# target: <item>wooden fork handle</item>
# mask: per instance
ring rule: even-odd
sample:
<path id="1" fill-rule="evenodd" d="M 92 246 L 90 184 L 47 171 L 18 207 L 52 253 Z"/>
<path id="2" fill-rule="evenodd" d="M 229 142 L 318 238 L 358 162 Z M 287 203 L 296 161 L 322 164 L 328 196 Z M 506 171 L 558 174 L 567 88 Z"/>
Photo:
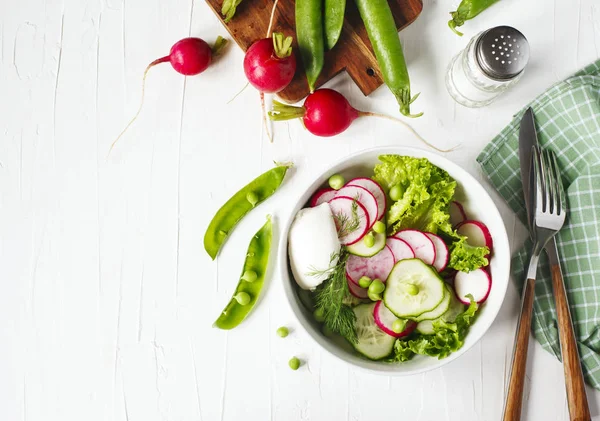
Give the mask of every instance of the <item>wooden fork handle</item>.
<path id="1" fill-rule="evenodd" d="M 568 406 L 571 421 L 590 421 L 591 417 L 588 404 L 580 361 L 566 293 L 563 280 L 561 269 L 559 264 L 552 264 L 551 267 L 553 289 L 557 313 L 560 347 L 564 369 Z"/>
<path id="2" fill-rule="evenodd" d="M 521 310 L 517 326 L 511 371 L 504 411 L 503 421 L 517 421 L 521 419 L 522 400 L 527 362 L 528 345 L 530 334 L 533 309 L 534 289 L 534 279 L 527 279 L 523 288 Z"/>

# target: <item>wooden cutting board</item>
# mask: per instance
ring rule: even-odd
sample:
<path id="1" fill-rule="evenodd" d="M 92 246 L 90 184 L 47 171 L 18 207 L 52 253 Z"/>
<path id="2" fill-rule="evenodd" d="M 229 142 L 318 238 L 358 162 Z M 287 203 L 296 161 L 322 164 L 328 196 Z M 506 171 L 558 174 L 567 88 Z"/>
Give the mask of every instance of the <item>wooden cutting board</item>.
<path id="1" fill-rule="evenodd" d="M 384 83 L 381 75 L 365 29 L 353 0 L 347 0 L 347 5 L 343 32 L 336 46 L 325 54 L 325 65 L 317 83 L 319 87 L 342 71 L 346 71 L 364 94 L 368 95 Z M 225 26 L 238 45 L 245 51 L 257 40 L 265 37 L 274 0 L 242 0 L 233 19 L 228 24 L 224 23 L 220 11 L 223 0 L 206 0 L 209 5 Z M 281 32 L 294 38 L 293 46 L 299 64 L 293 80 L 287 88 L 278 94 L 281 99 L 289 103 L 296 103 L 310 93 L 297 48 L 295 30 L 295 2 L 291 0 L 279 0 L 273 26 L 273 32 Z M 390 4 L 398 29 L 406 27 L 416 19 L 422 10 L 422 0 L 390 0 Z"/>

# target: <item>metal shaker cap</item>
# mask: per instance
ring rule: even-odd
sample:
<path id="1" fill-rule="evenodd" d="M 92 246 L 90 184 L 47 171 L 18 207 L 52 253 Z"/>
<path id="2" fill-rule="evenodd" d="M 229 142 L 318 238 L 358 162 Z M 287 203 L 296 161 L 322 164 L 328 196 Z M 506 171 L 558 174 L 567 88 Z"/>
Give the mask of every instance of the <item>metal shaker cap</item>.
<path id="1" fill-rule="evenodd" d="M 476 44 L 475 51 L 475 55 L 480 68 L 490 78 L 503 81 L 512 79 L 521 73 L 525 67 L 529 59 L 529 45 L 527 40 L 521 32 L 509 26 L 499 26 L 490 29 L 481 34 Z"/>

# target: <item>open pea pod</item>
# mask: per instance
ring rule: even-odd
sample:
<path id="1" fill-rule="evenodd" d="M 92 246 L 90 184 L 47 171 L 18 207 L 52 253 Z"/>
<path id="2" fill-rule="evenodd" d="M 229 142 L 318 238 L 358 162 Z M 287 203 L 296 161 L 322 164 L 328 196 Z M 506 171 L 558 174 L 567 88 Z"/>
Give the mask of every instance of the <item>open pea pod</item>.
<path id="1" fill-rule="evenodd" d="M 291 164 L 282 164 L 262 174 L 232 196 L 217 212 L 211 221 L 206 231 L 204 238 L 204 248 L 214 261 L 220 249 L 226 240 L 229 234 L 241 219 L 256 206 L 274 194 L 281 184 L 287 171 L 291 166 Z"/>
<path id="2" fill-rule="evenodd" d="M 271 217 L 267 215 L 267 221 L 259 231 L 255 234 L 250 243 L 246 254 L 246 258 L 240 279 L 236 289 L 230 301 L 214 324 L 214 327 L 226 330 L 232 329 L 239 325 L 246 317 L 252 309 L 257 301 L 265 281 L 265 277 L 267 272 L 272 238 L 272 224 Z"/>

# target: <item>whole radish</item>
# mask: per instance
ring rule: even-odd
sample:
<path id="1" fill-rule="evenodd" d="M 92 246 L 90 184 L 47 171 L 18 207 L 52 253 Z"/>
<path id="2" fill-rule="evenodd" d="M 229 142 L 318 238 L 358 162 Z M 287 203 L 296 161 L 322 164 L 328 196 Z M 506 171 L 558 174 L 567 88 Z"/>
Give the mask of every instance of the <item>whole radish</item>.
<path id="1" fill-rule="evenodd" d="M 273 33 L 272 38 L 265 38 L 255 42 L 247 51 L 244 60 L 244 71 L 249 83 L 262 93 L 275 93 L 279 92 L 289 85 L 296 71 L 296 59 L 291 47 L 292 41 L 292 37 L 286 37 L 281 33 Z"/>
<path id="2" fill-rule="evenodd" d="M 402 124 L 406 127 L 422 141 L 432 148 L 445 153 L 449 150 L 442 150 L 430 144 L 425 140 L 409 125 L 401 120 L 388 116 L 376 113 L 361 111 L 354 108 L 342 94 L 331 89 L 318 89 L 308 95 L 302 107 L 287 105 L 273 100 L 273 109 L 269 114 L 270 119 L 274 121 L 282 121 L 297 118 L 301 118 L 306 129 L 314 135 L 322 137 L 330 137 L 344 132 L 357 118 L 368 116 L 385 118 Z"/>
<path id="3" fill-rule="evenodd" d="M 147 66 L 143 74 L 142 85 L 141 103 L 135 115 L 112 144 L 110 148 L 109 153 L 114 147 L 117 142 L 138 117 L 141 111 L 144 102 L 145 84 L 148 71 L 153 67 L 158 64 L 169 62 L 175 71 L 186 76 L 190 76 L 200 74 L 210 66 L 213 57 L 221 52 L 227 43 L 227 40 L 218 35 L 213 47 L 200 38 L 190 37 L 182 39 L 174 44 L 171 48 L 169 55 L 156 59 Z"/>

